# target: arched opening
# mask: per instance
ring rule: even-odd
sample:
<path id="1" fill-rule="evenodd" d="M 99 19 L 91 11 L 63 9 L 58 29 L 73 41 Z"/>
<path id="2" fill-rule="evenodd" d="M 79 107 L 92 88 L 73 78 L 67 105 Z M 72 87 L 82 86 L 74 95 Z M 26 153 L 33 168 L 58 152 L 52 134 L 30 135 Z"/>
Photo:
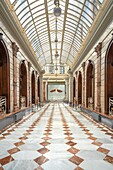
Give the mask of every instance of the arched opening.
<path id="1" fill-rule="evenodd" d="M 111 99 L 113 103 L 113 38 L 109 45 L 107 49 L 105 60 L 105 113 L 107 114 L 111 113 L 111 106 L 112 106 L 112 109 L 113 107 L 113 105 L 111 105 L 111 104 L 110 99 Z"/>
<path id="2" fill-rule="evenodd" d="M 82 76 L 81 72 L 79 72 L 78 81 L 78 104 L 82 104 Z"/>
<path id="3" fill-rule="evenodd" d="M 27 106 L 27 73 L 26 66 L 24 62 L 24 59 L 21 63 L 20 68 L 20 108 L 28 107 Z"/>
<path id="4" fill-rule="evenodd" d="M 74 76 L 73 83 L 73 103 L 74 105 L 75 93 L 75 78 Z"/>
<path id="5" fill-rule="evenodd" d="M 35 104 L 35 75 L 33 70 L 31 80 L 31 87 L 32 95 L 31 93 L 32 99 L 32 104 Z"/>
<path id="6" fill-rule="evenodd" d="M 0 112 L 5 113 L 9 113 L 10 111 L 10 67 L 9 56 L 7 48 L 2 38 L 2 34 L 0 34 L 1 38 L 0 36 Z"/>
<path id="7" fill-rule="evenodd" d="M 94 67 L 92 63 L 91 62 L 90 60 L 87 68 L 86 79 L 86 107 L 88 107 L 92 109 L 93 109 L 94 105 Z"/>
<path id="8" fill-rule="evenodd" d="M 38 93 L 39 103 L 40 101 L 40 78 L 38 76 Z"/>

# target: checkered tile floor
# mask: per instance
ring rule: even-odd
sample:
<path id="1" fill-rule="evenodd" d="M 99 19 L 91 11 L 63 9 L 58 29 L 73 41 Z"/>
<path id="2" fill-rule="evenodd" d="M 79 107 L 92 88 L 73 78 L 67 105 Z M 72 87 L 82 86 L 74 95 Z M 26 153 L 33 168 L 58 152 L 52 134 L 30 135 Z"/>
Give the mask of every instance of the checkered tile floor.
<path id="1" fill-rule="evenodd" d="M 77 112 L 73 110 L 69 107 L 65 105 L 56 103 L 52 103 L 49 105 L 45 105 L 41 110 L 36 113 L 32 113 L 28 116 L 5 131 L 0 135 L 0 170 L 113 170 L 113 132 L 106 127 L 94 121 L 88 117 L 83 113 Z"/>

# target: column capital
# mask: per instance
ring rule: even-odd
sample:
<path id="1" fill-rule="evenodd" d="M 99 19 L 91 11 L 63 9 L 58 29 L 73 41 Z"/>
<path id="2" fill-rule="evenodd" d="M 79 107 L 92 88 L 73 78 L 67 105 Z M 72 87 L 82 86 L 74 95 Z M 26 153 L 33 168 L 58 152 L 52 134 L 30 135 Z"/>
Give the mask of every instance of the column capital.
<path id="1" fill-rule="evenodd" d="M 45 74 L 45 70 L 41 70 L 40 74 L 39 75 L 40 77 L 44 76 L 42 75 Z"/>
<path id="2" fill-rule="evenodd" d="M 12 42 L 13 55 L 13 56 L 17 57 L 17 52 L 19 51 L 19 47 L 17 46 L 15 42 Z"/>
<path id="3" fill-rule="evenodd" d="M 101 41 L 95 48 L 95 52 L 97 53 L 97 57 L 100 57 L 101 55 L 102 43 Z"/>
<path id="4" fill-rule="evenodd" d="M 81 66 L 82 66 L 84 72 L 85 70 L 85 62 L 83 62 Z"/>

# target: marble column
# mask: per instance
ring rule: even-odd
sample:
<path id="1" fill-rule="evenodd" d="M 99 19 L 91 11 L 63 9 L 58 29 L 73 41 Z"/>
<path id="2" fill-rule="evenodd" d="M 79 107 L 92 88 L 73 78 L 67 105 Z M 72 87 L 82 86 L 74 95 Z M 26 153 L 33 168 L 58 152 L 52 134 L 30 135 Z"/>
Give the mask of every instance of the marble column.
<path id="1" fill-rule="evenodd" d="M 18 110 L 17 103 L 17 53 L 19 50 L 19 49 L 15 42 L 12 42 L 13 57 L 13 95 L 14 107 L 14 111 L 17 111 Z"/>
<path id="2" fill-rule="evenodd" d="M 65 89 L 66 87 L 65 91 L 66 93 L 65 96 L 66 94 L 65 98 L 66 102 L 69 102 L 69 79 L 65 79 Z"/>
<path id="3" fill-rule="evenodd" d="M 101 55 L 102 43 L 101 42 L 96 46 L 95 51 L 97 54 L 97 103 L 96 110 L 99 112 L 101 112 Z"/>
<path id="4" fill-rule="evenodd" d="M 42 70 L 39 76 L 40 82 L 40 102 L 43 102 L 43 97 L 44 99 L 43 92 L 43 75 L 45 72 L 46 71 Z"/>
<path id="5" fill-rule="evenodd" d="M 82 96 L 83 94 L 82 98 L 83 96 L 83 101 L 82 105 L 85 106 L 85 62 L 82 63 L 83 73 L 83 87 L 82 91 L 83 89 L 83 93 Z"/>

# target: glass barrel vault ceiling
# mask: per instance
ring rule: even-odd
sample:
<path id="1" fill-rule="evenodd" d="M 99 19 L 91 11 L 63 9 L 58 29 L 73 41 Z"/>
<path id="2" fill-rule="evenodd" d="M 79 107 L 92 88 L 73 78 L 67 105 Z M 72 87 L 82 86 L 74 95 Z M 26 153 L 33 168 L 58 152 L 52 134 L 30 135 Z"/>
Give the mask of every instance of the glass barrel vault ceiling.
<path id="1" fill-rule="evenodd" d="M 54 64 L 56 63 L 55 56 L 56 51 L 55 40 L 55 27 L 56 19 L 54 15 L 53 10 L 55 6 L 54 4 L 54 0 L 10 0 L 12 6 L 22 26 L 22 27 L 25 31 L 29 41 L 30 41 L 33 48 L 38 58 L 39 63 L 41 67 L 47 66 L 45 65 L 47 64 Z M 62 9 L 62 14 L 57 19 L 58 20 L 57 25 L 57 34 L 58 40 L 57 47 L 59 56 L 57 60 L 57 63 L 62 64 L 66 64 L 70 67 L 72 67 L 75 60 L 76 60 L 76 56 L 80 48 L 88 33 L 88 31 L 92 24 L 104 0 L 59 0 L 61 11 Z"/>

